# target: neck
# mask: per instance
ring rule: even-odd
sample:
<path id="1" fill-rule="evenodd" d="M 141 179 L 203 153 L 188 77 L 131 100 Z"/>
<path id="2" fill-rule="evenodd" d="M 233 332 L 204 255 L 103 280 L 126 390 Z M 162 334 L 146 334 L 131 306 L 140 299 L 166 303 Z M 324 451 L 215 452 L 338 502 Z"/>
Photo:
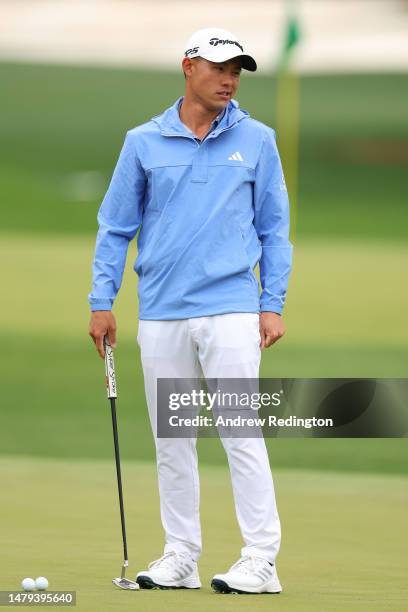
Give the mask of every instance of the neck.
<path id="1" fill-rule="evenodd" d="M 197 100 L 192 99 L 186 92 L 181 107 L 180 105 L 179 113 L 181 121 L 199 138 L 207 133 L 213 121 L 222 110 L 210 110 L 206 108 Z"/>

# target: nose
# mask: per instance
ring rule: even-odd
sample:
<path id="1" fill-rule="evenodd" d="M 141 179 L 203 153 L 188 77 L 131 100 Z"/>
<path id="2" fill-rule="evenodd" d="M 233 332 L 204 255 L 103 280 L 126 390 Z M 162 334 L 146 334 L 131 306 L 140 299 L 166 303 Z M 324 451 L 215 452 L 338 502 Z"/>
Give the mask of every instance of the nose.
<path id="1" fill-rule="evenodd" d="M 228 74 L 224 73 L 223 75 L 222 82 L 222 86 L 226 88 L 231 89 L 234 87 L 234 78 L 232 74 Z"/>

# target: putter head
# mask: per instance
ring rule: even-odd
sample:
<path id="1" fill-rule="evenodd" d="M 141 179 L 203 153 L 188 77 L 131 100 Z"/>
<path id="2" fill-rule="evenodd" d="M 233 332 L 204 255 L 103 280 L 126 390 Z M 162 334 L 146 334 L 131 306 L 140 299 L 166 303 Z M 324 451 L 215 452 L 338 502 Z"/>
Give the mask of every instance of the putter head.
<path id="1" fill-rule="evenodd" d="M 118 587 L 125 590 L 137 590 L 140 588 L 138 583 L 135 582 L 126 578 L 121 577 L 123 578 L 116 578 L 112 580 L 112 583 L 116 585 Z"/>

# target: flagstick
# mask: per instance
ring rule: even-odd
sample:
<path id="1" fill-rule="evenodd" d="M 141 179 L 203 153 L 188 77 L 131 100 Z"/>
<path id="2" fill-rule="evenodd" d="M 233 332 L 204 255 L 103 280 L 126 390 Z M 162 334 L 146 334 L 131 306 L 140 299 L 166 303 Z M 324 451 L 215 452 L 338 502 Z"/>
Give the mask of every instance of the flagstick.
<path id="1" fill-rule="evenodd" d="M 291 71 L 289 67 L 292 57 L 293 50 L 297 45 L 301 37 L 298 15 L 299 15 L 298 0 L 285 0 L 286 23 L 283 48 L 278 62 L 277 79 L 277 114 L 276 118 L 278 143 L 287 185 L 291 208 L 291 226 L 290 237 L 293 243 L 296 234 L 298 199 L 299 149 L 300 84 L 300 79 L 296 69 Z"/>
<path id="2" fill-rule="evenodd" d="M 290 202 L 291 216 L 291 239 L 293 243 L 296 235 L 298 196 L 299 152 L 299 127 L 300 83 L 299 75 L 295 72 L 279 71 L 277 81 L 277 97 L 276 124 L 277 139 L 287 185 Z"/>

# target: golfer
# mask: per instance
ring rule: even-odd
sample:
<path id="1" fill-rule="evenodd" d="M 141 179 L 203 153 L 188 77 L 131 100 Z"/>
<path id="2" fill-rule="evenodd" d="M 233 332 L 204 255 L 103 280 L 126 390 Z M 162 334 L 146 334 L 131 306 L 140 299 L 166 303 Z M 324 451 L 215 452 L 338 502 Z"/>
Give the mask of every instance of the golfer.
<path id="1" fill-rule="evenodd" d="M 93 269 L 93 288 L 89 297 L 92 313 L 89 331 L 100 355 L 104 355 L 103 338 L 106 334 L 114 347 L 117 327 L 111 309 L 120 287 L 129 243 L 138 231 L 138 254 L 134 269 L 138 275 L 139 313 L 138 342 L 140 346 L 148 410 L 155 440 L 162 524 L 165 532 L 164 554 L 136 576 L 142 588 L 197 588 L 201 586 L 197 564 L 202 549 L 199 510 L 199 481 L 195 438 L 157 438 L 157 378 L 258 378 L 261 350 L 270 346 L 284 334 L 284 324 L 281 318 L 291 266 L 292 247 L 288 239 L 289 211 L 287 192 L 273 130 L 240 108 L 235 98 L 242 70 L 256 71 L 256 61 L 244 51 L 244 44 L 231 32 L 214 27 L 195 32 L 185 46 L 182 67 L 185 78 L 185 93 L 166 111 L 128 132 L 110 184 L 98 214 L 99 227 Z M 212 587 L 219 592 L 279 593 L 282 589 L 274 566 L 282 537 L 268 455 L 263 438 L 222 438 L 230 469 L 236 513 L 244 544 L 238 559 L 227 572 L 213 576 Z M 253 270 L 259 262 L 261 288 Z"/>

